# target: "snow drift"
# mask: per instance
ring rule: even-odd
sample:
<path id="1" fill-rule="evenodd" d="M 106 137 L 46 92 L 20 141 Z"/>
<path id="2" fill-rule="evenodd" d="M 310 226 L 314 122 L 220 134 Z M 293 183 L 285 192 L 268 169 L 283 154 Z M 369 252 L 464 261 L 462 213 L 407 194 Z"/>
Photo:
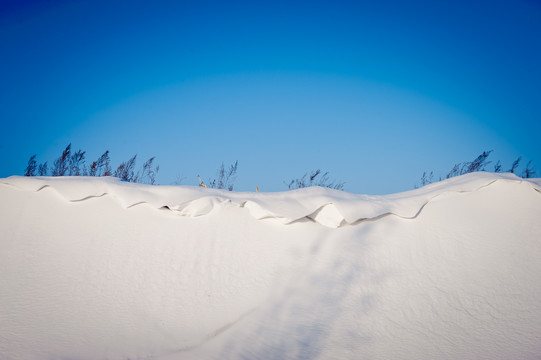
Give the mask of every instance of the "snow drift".
<path id="1" fill-rule="evenodd" d="M 541 353 L 541 179 L 525 180 L 510 174 L 475 173 L 458 177 L 408 192 L 384 196 L 359 195 L 322 188 L 310 188 L 280 193 L 239 193 L 185 186 L 153 186 L 124 183 L 112 178 L 41 178 L 11 177 L 0 180 L 0 359 L 293 359 L 302 358 L 447 359 L 537 359 Z"/>

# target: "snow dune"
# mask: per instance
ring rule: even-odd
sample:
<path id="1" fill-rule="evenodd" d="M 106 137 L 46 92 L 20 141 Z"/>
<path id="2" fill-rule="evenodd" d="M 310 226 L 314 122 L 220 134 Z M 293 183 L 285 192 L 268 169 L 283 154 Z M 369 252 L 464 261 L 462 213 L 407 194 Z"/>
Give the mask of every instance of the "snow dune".
<path id="1" fill-rule="evenodd" d="M 41 178 L 11 177 L 0 180 L 0 359 L 278 359 L 539 359 L 541 352 L 541 179 L 525 180 L 510 174 L 475 173 L 462 176 L 404 193 L 382 196 L 360 195 L 320 188 L 310 188 L 280 193 L 239 193 L 185 186 L 153 186 L 124 183 L 112 178 Z"/>

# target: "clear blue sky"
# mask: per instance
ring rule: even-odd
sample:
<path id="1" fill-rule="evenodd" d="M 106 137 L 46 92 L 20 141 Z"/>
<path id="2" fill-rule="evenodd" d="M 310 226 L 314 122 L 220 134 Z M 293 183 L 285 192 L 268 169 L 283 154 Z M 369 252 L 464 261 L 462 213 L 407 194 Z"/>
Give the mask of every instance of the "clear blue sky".
<path id="1" fill-rule="evenodd" d="M 471 160 L 482 151 L 493 149 L 493 160 L 501 159 L 505 169 L 520 155 L 533 162 L 541 176 L 541 4 L 533 0 L 499 1 L 187 1 L 0 1 L 0 177 L 23 173 L 29 157 L 38 153 L 38 161 L 52 163 L 68 143 L 87 152 L 87 163 L 109 149 L 114 166 L 136 154 L 142 160 L 155 155 L 161 168 L 157 179 L 160 184 L 172 184 L 180 176 L 184 185 L 197 185 L 197 174 L 211 178 L 220 164 L 239 161 L 236 190 L 254 191 L 256 184 L 264 191 L 285 190 L 284 182 L 317 168 L 330 171 L 331 177 L 346 182 L 345 190 L 358 193 L 383 194 L 411 189 L 426 169 L 443 175 L 457 162 Z"/>

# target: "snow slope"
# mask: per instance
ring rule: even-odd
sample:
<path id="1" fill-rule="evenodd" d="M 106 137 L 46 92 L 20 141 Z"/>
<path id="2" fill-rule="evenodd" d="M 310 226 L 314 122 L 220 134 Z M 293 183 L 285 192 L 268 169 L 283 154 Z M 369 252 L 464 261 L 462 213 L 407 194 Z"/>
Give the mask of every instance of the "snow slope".
<path id="1" fill-rule="evenodd" d="M 0 180 L 0 359 L 334 359 L 537 359 L 541 358 L 541 179 L 525 180 L 510 174 L 475 173 L 455 178 L 408 192 L 384 196 L 358 195 L 318 187 L 280 193 L 239 193 L 183 186 L 152 186 L 124 183 L 112 178 L 41 178 L 11 177 Z"/>

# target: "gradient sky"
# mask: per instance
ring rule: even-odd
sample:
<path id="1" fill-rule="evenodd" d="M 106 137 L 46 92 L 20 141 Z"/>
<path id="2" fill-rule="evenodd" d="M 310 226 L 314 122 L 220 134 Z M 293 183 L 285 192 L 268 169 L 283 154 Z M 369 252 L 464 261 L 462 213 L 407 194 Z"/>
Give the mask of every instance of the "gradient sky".
<path id="1" fill-rule="evenodd" d="M 501 159 L 505 170 L 518 155 L 532 161 L 541 174 L 541 3 L 533 0 L 499 1 L 247 1 L 0 1 L 0 177 L 23 174 L 29 156 L 38 154 L 37 162 L 53 162 L 67 144 L 87 151 L 87 164 L 108 149 L 114 166 L 136 154 L 141 161 L 154 155 L 160 167 L 158 183 L 168 185 L 181 178 L 184 185 L 197 185 L 197 174 L 208 180 L 220 165 L 240 161 L 235 190 L 254 191 L 256 184 L 264 191 L 286 190 L 284 183 L 317 167 L 329 171 L 332 178 L 345 182 L 346 191 L 376 195 L 412 189 L 426 169 L 443 175 L 457 162 L 471 160 L 484 150 L 494 149 L 493 160 Z"/>

